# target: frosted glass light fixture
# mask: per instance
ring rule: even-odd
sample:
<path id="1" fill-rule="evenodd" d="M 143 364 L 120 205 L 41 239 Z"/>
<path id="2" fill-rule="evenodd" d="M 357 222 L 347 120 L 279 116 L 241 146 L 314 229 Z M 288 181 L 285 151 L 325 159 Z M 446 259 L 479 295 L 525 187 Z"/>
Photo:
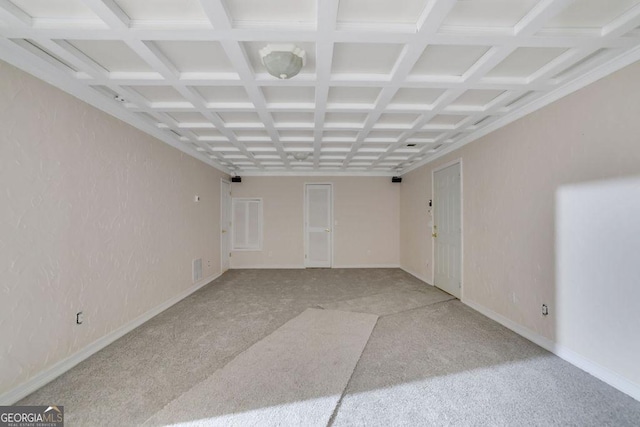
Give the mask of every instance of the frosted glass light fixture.
<path id="1" fill-rule="evenodd" d="M 275 77 L 281 79 L 288 79 L 297 75 L 305 64 L 306 60 L 306 54 L 304 50 L 292 44 L 269 44 L 259 51 L 262 62 L 270 74 Z"/>
<path id="2" fill-rule="evenodd" d="M 298 161 L 303 161 L 307 159 L 310 155 L 310 153 L 306 152 L 295 152 L 294 154 L 293 152 L 293 157 Z"/>

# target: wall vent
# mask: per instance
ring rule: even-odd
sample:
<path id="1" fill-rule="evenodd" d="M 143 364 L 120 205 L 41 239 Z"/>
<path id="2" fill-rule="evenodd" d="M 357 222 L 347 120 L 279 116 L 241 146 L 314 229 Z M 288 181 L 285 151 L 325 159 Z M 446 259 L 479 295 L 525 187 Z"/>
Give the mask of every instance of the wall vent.
<path id="1" fill-rule="evenodd" d="M 195 283 L 203 279 L 202 270 L 202 259 L 200 258 L 198 259 L 193 260 L 192 270 L 193 278 L 193 283 Z"/>

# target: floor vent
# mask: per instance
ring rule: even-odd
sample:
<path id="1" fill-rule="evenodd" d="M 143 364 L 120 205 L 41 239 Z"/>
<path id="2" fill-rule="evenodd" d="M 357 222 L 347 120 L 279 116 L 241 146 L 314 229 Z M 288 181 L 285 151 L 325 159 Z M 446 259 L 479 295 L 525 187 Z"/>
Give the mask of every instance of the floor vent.
<path id="1" fill-rule="evenodd" d="M 202 259 L 194 259 L 193 262 L 192 272 L 193 274 L 193 282 L 195 283 L 203 279 L 202 270 Z"/>

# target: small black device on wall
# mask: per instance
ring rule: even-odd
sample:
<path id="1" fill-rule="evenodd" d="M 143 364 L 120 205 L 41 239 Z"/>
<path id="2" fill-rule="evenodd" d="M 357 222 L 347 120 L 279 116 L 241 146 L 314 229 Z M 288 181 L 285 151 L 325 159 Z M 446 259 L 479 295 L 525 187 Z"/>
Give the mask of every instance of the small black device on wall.
<path id="1" fill-rule="evenodd" d="M 401 183 L 402 181 L 402 177 L 401 177 L 396 176 L 392 177 L 392 183 Z"/>
<path id="2" fill-rule="evenodd" d="M 231 178 L 231 181 L 234 183 L 241 183 L 242 181 L 241 177 L 239 176 L 235 176 Z"/>

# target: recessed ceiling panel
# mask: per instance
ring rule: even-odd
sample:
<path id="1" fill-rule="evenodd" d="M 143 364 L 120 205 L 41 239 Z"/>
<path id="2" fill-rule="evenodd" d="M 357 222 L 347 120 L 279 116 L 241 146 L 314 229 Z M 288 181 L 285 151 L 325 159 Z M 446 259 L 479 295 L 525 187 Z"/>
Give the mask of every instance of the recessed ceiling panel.
<path id="1" fill-rule="evenodd" d="M 325 116 L 325 123 L 354 123 L 363 124 L 367 117 L 367 114 L 353 113 L 327 113 Z"/>
<path id="2" fill-rule="evenodd" d="M 217 138 L 226 139 L 226 138 L 219 130 L 215 129 L 198 129 L 193 131 L 197 136 L 202 137 Z M 238 151 L 238 147 L 228 146 L 230 150 L 234 151 Z"/>
<path id="3" fill-rule="evenodd" d="M 274 103 L 313 103 L 315 96 L 315 90 L 313 87 L 301 86 L 264 86 L 262 89 L 266 102 L 271 104 Z"/>
<path id="4" fill-rule="evenodd" d="M 444 89 L 416 88 L 401 88 L 396 93 L 391 102 L 393 104 L 418 104 L 416 105 L 430 104 L 434 103 L 445 91 Z"/>
<path id="5" fill-rule="evenodd" d="M 199 0 L 116 0 L 117 5 L 123 10 L 130 19 L 143 21 L 147 20 L 154 21 L 176 21 L 180 20 L 187 21 L 207 21 L 207 17 L 202 8 Z"/>
<path id="6" fill-rule="evenodd" d="M 314 135 L 313 131 L 295 130 L 278 130 L 278 133 L 282 139 L 283 138 L 288 139 L 289 141 L 293 140 L 298 139 L 302 140 L 313 139 Z"/>
<path id="7" fill-rule="evenodd" d="M 141 94 L 145 98 L 151 102 L 178 102 L 185 101 L 185 98 L 176 90 L 172 87 L 168 86 L 135 86 L 130 88 Z"/>
<path id="8" fill-rule="evenodd" d="M 356 131 L 323 131 L 323 139 L 328 140 L 338 140 L 336 139 L 345 140 L 355 140 L 357 136 L 358 132 Z"/>
<path id="9" fill-rule="evenodd" d="M 449 105 L 456 106 L 483 106 L 487 104 L 496 98 L 504 92 L 500 90 L 468 90 Z"/>
<path id="10" fill-rule="evenodd" d="M 340 1 L 338 15 L 338 22 L 343 23 L 382 23 L 405 24 L 416 24 L 426 4 L 424 0 L 404 0 L 400 2 L 388 1 L 354 0 Z"/>
<path id="11" fill-rule="evenodd" d="M 567 49 L 559 48 L 522 47 L 517 49 L 509 56 L 488 73 L 486 77 L 526 78 L 534 73 L 561 54 Z"/>
<path id="12" fill-rule="evenodd" d="M 224 122 L 228 124 L 231 123 L 260 123 L 260 120 L 258 114 L 251 112 L 223 112 L 218 114 Z"/>
<path id="13" fill-rule="evenodd" d="M 80 0 L 9 0 L 11 2 L 30 16 L 34 18 L 65 19 L 79 20 L 82 19 L 98 19 L 94 12 Z"/>
<path id="14" fill-rule="evenodd" d="M 398 125 L 403 127 L 406 126 L 410 126 L 420 116 L 417 114 L 391 114 L 385 113 L 380 116 L 376 124 L 381 124 Z"/>
<path id="15" fill-rule="evenodd" d="M 196 88 L 196 89 L 205 100 L 208 103 L 246 103 L 251 102 L 243 86 L 204 86 Z"/>
<path id="16" fill-rule="evenodd" d="M 489 48 L 485 46 L 469 46 L 447 45 L 428 45 L 412 70 L 412 74 L 417 75 L 432 75 L 461 76 L 487 52 Z"/>
<path id="17" fill-rule="evenodd" d="M 74 40 L 68 42 L 105 69 L 111 72 L 141 72 L 152 71 L 151 67 L 144 61 L 122 41 L 114 40 Z"/>
<path id="18" fill-rule="evenodd" d="M 314 123 L 314 114 L 312 113 L 283 112 L 281 113 L 272 113 L 273 120 L 277 123 Z"/>
<path id="19" fill-rule="evenodd" d="M 211 41 L 157 41 L 156 44 L 161 51 L 175 66 L 180 72 L 231 72 L 235 71 L 221 45 L 219 42 Z"/>
<path id="20" fill-rule="evenodd" d="M 225 0 L 226 7 L 233 22 L 237 25 L 246 25 L 257 22 L 266 23 L 276 23 L 282 25 L 301 23 L 314 23 L 316 19 L 316 0 L 271 0 L 267 1 L 261 0 Z"/>
<path id="21" fill-rule="evenodd" d="M 374 104 L 380 92 L 380 89 L 376 87 L 350 87 L 330 87 L 328 95 L 328 103 L 345 104 Z"/>
<path id="22" fill-rule="evenodd" d="M 577 0 L 558 15 L 557 15 L 546 24 L 546 28 L 601 28 L 608 24 L 626 12 L 633 7 L 639 5 L 640 1 L 636 0 Z"/>
<path id="23" fill-rule="evenodd" d="M 444 126 L 455 125 L 457 124 L 465 118 L 465 116 L 453 115 L 437 115 L 429 121 L 428 125 L 436 125 L 440 126 L 440 125 Z"/>
<path id="24" fill-rule="evenodd" d="M 402 135 L 402 131 L 391 131 L 375 130 L 370 132 L 365 140 L 367 141 L 372 140 L 396 140 Z"/>
<path id="25" fill-rule="evenodd" d="M 247 140 L 252 139 L 256 140 L 260 139 L 270 139 L 270 138 L 267 132 L 263 130 L 237 130 L 233 133 L 239 138 L 242 138 Z"/>
<path id="26" fill-rule="evenodd" d="M 469 27 L 513 27 L 534 7 L 539 0 L 470 0 L 468 1 L 458 1 L 451 12 L 443 22 L 442 26 Z"/>
<path id="27" fill-rule="evenodd" d="M 412 135 L 412 137 L 407 141 L 425 142 L 429 142 L 434 140 L 438 138 L 441 134 L 440 132 L 417 132 Z"/>
<path id="28" fill-rule="evenodd" d="M 390 73 L 394 66 L 402 49 L 402 45 L 387 44 L 353 43 L 337 43 L 334 48 L 332 68 L 333 73 L 348 74 L 386 74 Z"/>
<path id="29" fill-rule="evenodd" d="M 201 114 L 194 112 L 173 112 L 169 114 L 174 120 L 180 123 L 205 123 L 209 121 Z"/>

